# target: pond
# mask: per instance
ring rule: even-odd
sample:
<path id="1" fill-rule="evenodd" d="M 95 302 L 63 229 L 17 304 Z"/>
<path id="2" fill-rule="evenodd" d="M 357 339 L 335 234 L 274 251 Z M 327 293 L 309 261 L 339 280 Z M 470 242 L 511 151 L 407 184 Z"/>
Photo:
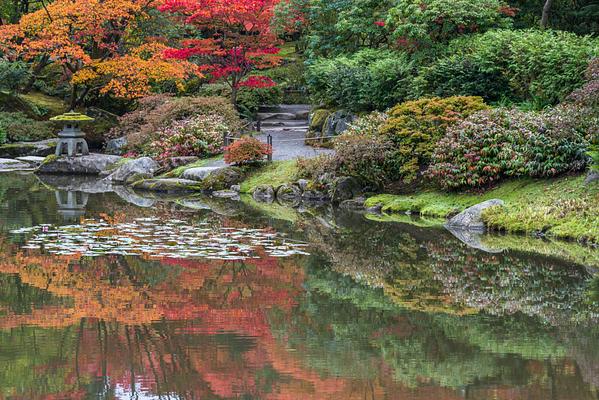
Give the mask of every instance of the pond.
<path id="1" fill-rule="evenodd" d="M 524 237 L 452 235 L 433 221 L 375 217 L 325 208 L 315 211 L 197 197 L 177 198 L 148 198 L 132 192 L 102 190 L 97 184 L 60 180 L 43 181 L 33 175 L 0 174 L 0 399 L 551 399 L 599 399 L 599 250 L 571 244 Z"/>

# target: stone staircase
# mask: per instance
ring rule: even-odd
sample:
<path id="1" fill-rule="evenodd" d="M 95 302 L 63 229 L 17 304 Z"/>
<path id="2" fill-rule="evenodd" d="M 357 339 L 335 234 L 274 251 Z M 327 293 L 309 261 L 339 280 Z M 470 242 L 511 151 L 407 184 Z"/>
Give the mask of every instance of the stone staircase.
<path id="1" fill-rule="evenodd" d="M 273 137 L 283 135 L 287 133 L 293 134 L 294 138 L 298 134 L 305 134 L 309 126 L 309 121 L 310 105 L 279 105 L 277 106 L 262 106 L 257 116 L 261 123 L 261 128 L 264 134 L 271 134 Z"/>

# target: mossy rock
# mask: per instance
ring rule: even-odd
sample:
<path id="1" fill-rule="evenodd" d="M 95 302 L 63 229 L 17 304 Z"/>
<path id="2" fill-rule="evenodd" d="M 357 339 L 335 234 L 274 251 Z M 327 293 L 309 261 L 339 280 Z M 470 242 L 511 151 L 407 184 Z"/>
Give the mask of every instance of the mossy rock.
<path id="1" fill-rule="evenodd" d="M 244 173 L 242 169 L 237 167 L 230 167 L 226 168 L 222 168 L 214 171 L 201 181 L 201 186 L 204 190 L 217 191 L 228 189 L 232 186 L 240 183 L 244 177 Z"/>
<path id="2" fill-rule="evenodd" d="M 327 109 L 317 109 L 311 114 L 310 121 L 310 130 L 317 131 L 322 131 L 327 118 L 331 115 L 332 111 Z"/>

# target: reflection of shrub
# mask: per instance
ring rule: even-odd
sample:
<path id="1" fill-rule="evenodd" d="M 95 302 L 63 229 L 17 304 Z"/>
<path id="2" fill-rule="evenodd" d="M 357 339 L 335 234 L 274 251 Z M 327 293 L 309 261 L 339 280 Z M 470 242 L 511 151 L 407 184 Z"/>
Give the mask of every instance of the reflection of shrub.
<path id="1" fill-rule="evenodd" d="M 272 153 L 270 146 L 254 138 L 249 138 L 245 137 L 236 141 L 225 149 L 225 154 L 224 159 L 227 164 L 244 164 L 256 162 L 264 160 L 265 157 Z"/>
<path id="2" fill-rule="evenodd" d="M 224 121 L 223 117 L 216 115 L 200 115 L 189 119 L 173 122 L 169 127 L 162 129 L 158 132 L 158 138 L 149 144 L 149 152 L 161 159 L 179 156 L 193 156 L 204 157 L 220 153 L 222 150 L 224 133 L 228 133 L 228 128 Z"/>
<path id="3" fill-rule="evenodd" d="M 19 112 L 13 113 L 0 112 L 0 143 L 3 142 L 2 137 L 4 137 L 4 142 L 31 141 L 41 140 L 50 138 L 54 136 L 54 130 L 50 122 L 38 121 L 29 118 L 24 114 Z"/>
<path id="4" fill-rule="evenodd" d="M 187 97 L 175 98 L 164 95 L 157 95 L 140 99 L 137 110 L 124 115 L 119 120 L 119 126 L 111 130 L 110 137 L 126 136 L 131 150 L 139 150 L 156 138 L 157 133 L 170 126 L 176 121 L 181 121 L 200 116 L 220 116 L 230 132 L 235 132 L 242 125 L 237 112 L 228 99 L 217 97 Z"/>
<path id="5" fill-rule="evenodd" d="M 588 143 L 583 135 L 575 130 L 562 130 L 562 125 L 572 125 L 562 120 L 569 115 L 565 113 L 557 115 L 561 110 L 556 110 L 547 115 L 534 113 L 527 113 L 515 110 L 496 109 L 475 114 L 460 124 L 449 129 L 446 136 L 438 143 L 428 173 L 431 178 L 444 188 L 474 187 L 487 185 L 506 177 L 528 176 L 537 177 L 550 177 L 562 173 L 584 169 L 588 161 L 585 153 Z"/>
<path id="6" fill-rule="evenodd" d="M 439 98 L 424 99 L 402 103 L 388 111 L 388 119 L 381 129 L 381 133 L 386 136 L 393 144 L 395 154 L 394 158 L 397 174 L 393 179 L 401 179 L 407 183 L 412 182 L 428 165 L 432 154 L 439 139 L 443 137 L 447 128 L 459 122 L 463 119 L 476 112 L 488 108 L 480 97 L 452 97 L 443 99 Z"/>

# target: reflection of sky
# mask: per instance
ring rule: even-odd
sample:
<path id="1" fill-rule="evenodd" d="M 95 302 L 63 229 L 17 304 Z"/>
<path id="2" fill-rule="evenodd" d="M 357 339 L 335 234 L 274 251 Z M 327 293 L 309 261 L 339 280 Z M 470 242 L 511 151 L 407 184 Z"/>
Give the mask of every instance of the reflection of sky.
<path id="1" fill-rule="evenodd" d="M 135 386 L 135 391 L 132 391 L 130 387 L 125 387 L 118 383 L 115 388 L 115 398 L 121 400 L 157 400 L 166 398 L 172 400 L 178 400 L 183 399 L 174 393 L 164 394 L 160 396 L 152 394 L 147 392 L 142 389 L 140 384 L 136 383 Z"/>
<path id="2" fill-rule="evenodd" d="M 151 257 L 188 258 L 202 258 L 222 260 L 243 260 L 257 257 L 255 249 L 262 248 L 268 256 L 279 257 L 286 257 L 298 254 L 307 255 L 304 251 L 306 244 L 289 241 L 281 234 L 267 229 L 212 227 L 207 224 L 189 225 L 179 220 L 163 220 L 156 218 L 140 218 L 128 223 L 110 224 L 102 220 L 88 220 L 81 224 L 54 227 L 47 225 L 43 225 L 13 230 L 11 234 L 32 234 L 23 248 L 34 250 L 44 248 L 49 254 L 64 255 L 79 255 L 91 257 L 106 255 L 137 255 L 144 254 Z"/>

